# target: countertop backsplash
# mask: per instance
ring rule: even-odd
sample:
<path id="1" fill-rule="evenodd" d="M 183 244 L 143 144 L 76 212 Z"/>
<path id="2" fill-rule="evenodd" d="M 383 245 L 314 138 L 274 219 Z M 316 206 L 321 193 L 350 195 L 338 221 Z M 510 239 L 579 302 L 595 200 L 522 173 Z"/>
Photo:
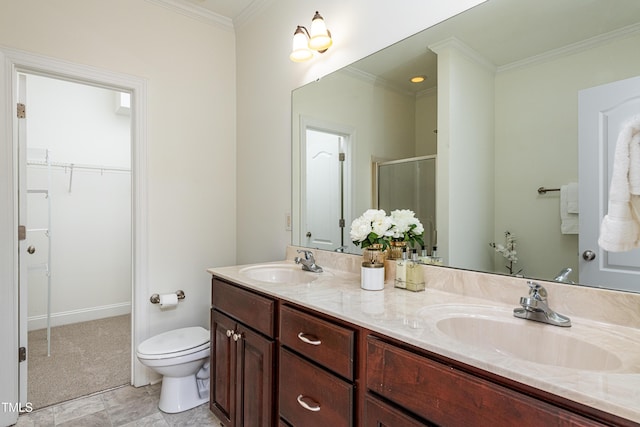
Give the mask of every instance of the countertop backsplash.
<path id="1" fill-rule="evenodd" d="M 547 288 L 549 306 L 555 311 L 564 315 L 581 317 L 596 321 L 640 329 L 640 293 L 625 292 L 599 288 L 567 284 L 550 281 L 534 280 Z M 490 274 L 438 266 L 423 265 L 425 282 L 427 288 L 480 298 L 505 304 L 512 304 L 514 308 L 519 306 L 520 297 L 527 296 L 529 290 L 526 279 L 496 274 Z M 363 257 L 357 255 L 311 249 L 318 265 L 359 275 Z M 395 273 L 395 262 L 385 261 L 385 281 L 393 280 Z M 286 260 L 292 260 L 298 255 L 297 250 L 306 248 L 287 246 Z"/>

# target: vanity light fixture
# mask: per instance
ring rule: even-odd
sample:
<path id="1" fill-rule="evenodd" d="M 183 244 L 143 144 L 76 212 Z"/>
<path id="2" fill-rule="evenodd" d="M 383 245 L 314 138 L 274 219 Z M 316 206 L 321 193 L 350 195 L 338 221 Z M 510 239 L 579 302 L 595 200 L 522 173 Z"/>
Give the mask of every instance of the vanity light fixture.
<path id="1" fill-rule="evenodd" d="M 326 27 L 323 17 L 316 11 L 311 23 L 310 32 L 303 26 L 297 26 L 293 38 L 293 47 L 290 55 L 290 59 L 295 62 L 303 62 L 312 58 L 314 50 L 320 53 L 325 53 L 332 44 L 331 32 Z"/>
<path id="2" fill-rule="evenodd" d="M 422 75 L 419 75 L 411 77 L 410 81 L 413 83 L 420 83 L 424 81 L 425 81 L 426 77 Z"/>

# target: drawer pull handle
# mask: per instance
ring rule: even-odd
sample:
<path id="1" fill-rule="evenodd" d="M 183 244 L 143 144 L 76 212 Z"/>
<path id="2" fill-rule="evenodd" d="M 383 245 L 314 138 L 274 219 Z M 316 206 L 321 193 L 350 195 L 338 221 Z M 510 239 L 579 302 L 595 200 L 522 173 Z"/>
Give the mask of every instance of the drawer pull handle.
<path id="1" fill-rule="evenodd" d="M 304 395 L 299 395 L 297 398 L 297 402 L 305 409 L 315 412 L 320 411 L 320 405 L 307 397 L 303 396 Z M 304 401 L 305 398 L 312 401 L 315 405 L 316 406 L 311 406 Z"/>
<path id="2" fill-rule="evenodd" d="M 302 341 L 308 344 L 312 345 L 316 345 L 316 346 L 321 344 L 321 340 L 317 339 L 316 337 L 310 335 L 308 336 L 313 338 L 312 339 L 308 338 L 307 337 L 303 332 L 299 332 L 297 336 Z"/>

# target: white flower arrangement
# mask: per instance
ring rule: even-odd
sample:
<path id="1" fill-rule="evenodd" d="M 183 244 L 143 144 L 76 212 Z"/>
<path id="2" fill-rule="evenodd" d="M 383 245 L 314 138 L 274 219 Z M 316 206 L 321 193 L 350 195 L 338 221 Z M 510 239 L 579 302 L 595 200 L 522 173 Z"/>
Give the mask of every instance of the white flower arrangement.
<path id="1" fill-rule="evenodd" d="M 384 251 L 388 246 L 390 238 L 393 233 L 391 230 L 393 225 L 390 217 L 386 216 L 386 212 L 382 210 L 368 209 L 361 217 L 357 218 L 352 222 L 350 234 L 351 239 L 355 245 L 365 248 L 375 244 L 381 244 Z"/>
<path id="2" fill-rule="evenodd" d="M 508 270 L 510 275 L 519 274 L 522 272 L 522 269 L 515 273 L 514 272 L 514 266 L 518 261 L 517 253 L 516 248 L 516 236 L 508 231 L 505 231 L 505 245 L 493 243 L 488 244 L 497 252 L 501 254 L 509 263 L 509 264 L 505 266 Z"/>
<path id="3" fill-rule="evenodd" d="M 391 240 L 408 242 L 413 245 L 414 244 L 423 245 L 423 238 L 424 228 L 420 221 L 415 217 L 415 213 L 410 210 L 393 210 L 389 217 L 384 210 L 369 209 L 363 215 L 352 222 L 350 235 L 351 239 L 355 245 L 365 248 L 374 244 L 380 244 L 383 251 L 388 247 Z"/>
<path id="4" fill-rule="evenodd" d="M 413 211 L 406 209 L 392 211 L 390 215 L 393 226 L 392 230 L 393 232 L 392 239 L 396 241 L 403 241 L 407 242 L 412 246 L 423 246 L 424 244 L 423 238 L 424 228 L 420 221 L 415 217 L 415 213 Z"/>

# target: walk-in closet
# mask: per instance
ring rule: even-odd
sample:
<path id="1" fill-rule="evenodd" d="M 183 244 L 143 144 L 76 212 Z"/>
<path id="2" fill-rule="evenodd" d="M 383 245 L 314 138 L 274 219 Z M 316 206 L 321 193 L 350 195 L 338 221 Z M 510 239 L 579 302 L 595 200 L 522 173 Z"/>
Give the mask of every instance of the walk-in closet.
<path id="1" fill-rule="evenodd" d="M 26 168 L 26 202 L 27 236 L 26 281 L 27 315 L 28 345 L 28 400 L 37 408 L 128 383 L 131 376 L 131 252 L 131 126 L 129 94 L 88 84 L 28 73 L 20 76 L 21 91 L 26 94 L 24 135 L 26 154 L 20 167 Z"/>

